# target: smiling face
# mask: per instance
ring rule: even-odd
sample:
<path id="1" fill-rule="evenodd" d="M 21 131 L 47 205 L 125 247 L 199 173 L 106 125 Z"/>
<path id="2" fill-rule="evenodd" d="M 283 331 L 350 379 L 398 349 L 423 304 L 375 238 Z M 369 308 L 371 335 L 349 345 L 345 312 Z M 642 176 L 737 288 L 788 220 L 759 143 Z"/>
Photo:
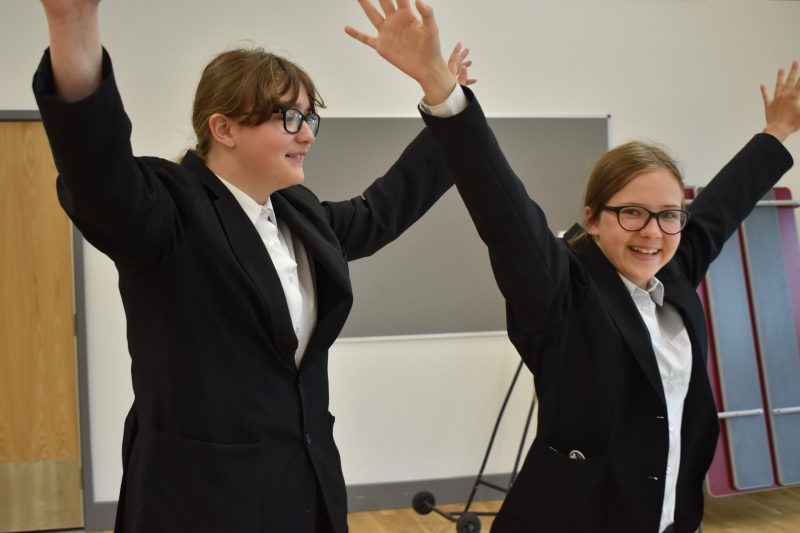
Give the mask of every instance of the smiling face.
<path id="1" fill-rule="evenodd" d="M 586 207 L 586 231 L 619 273 L 641 288 L 645 288 L 648 282 L 674 255 L 680 241 L 680 234 L 673 235 L 665 234 L 659 227 L 655 218 L 651 218 L 645 227 L 637 231 L 627 231 L 619 225 L 616 213 L 601 210 L 593 212 Z M 663 167 L 638 174 L 621 189 L 611 196 L 605 204 L 612 207 L 626 205 L 640 206 L 655 212 L 667 209 L 681 209 L 683 201 L 683 189 L 678 177 L 672 172 Z"/>
<path id="2" fill-rule="evenodd" d="M 302 163 L 315 137 L 304 123 L 297 135 L 284 131 L 281 113 L 275 111 L 282 107 L 293 107 L 304 113 L 326 107 L 310 77 L 302 68 L 288 60 L 259 48 L 249 49 L 235 49 L 221 53 L 205 67 L 196 91 L 192 115 L 192 121 L 198 142 L 192 152 L 201 159 L 212 172 L 234 185 L 260 203 L 264 203 L 270 194 L 277 190 L 300 183 L 304 179 Z"/>
<path id="3" fill-rule="evenodd" d="M 235 142 L 233 146 L 233 155 L 243 175 L 266 186 L 272 190 L 277 190 L 301 183 L 304 179 L 303 162 L 315 138 L 308 125 L 304 121 L 297 134 L 288 133 L 284 128 L 282 115 L 278 111 L 258 125 L 249 125 L 237 122 L 231 124 L 231 134 Z M 281 102 L 282 106 L 295 108 L 305 114 L 311 111 L 311 104 L 305 87 L 301 86 L 296 102 Z"/>

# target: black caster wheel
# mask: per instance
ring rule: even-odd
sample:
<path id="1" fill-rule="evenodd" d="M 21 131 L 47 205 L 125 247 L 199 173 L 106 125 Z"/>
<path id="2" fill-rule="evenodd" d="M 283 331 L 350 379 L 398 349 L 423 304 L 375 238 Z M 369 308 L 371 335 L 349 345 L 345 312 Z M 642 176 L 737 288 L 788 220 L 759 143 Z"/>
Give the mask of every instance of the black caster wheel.
<path id="1" fill-rule="evenodd" d="M 481 524 L 479 517 L 473 513 L 467 512 L 459 518 L 456 524 L 456 529 L 458 533 L 476 533 L 480 532 Z"/>
<path id="2" fill-rule="evenodd" d="M 420 491 L 414 495 L 412 502 L 412 506 L 416 513 L 423 515 L 429 514 L 435 505 L 436 501 L 434 496 L 431 492 L 425 491 Z"/>

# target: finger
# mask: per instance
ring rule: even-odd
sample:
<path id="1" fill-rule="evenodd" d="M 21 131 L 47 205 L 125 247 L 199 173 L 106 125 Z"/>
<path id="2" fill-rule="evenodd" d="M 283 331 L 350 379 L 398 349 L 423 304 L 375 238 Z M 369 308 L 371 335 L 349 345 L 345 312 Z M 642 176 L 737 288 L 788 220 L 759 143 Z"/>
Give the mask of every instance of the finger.
<path id="1" fill-rule="evenodd" d="M 381 7 L 386 15 L 388 15 L 396 11 L 397 10 L 392 0 L 379 0 Z"/>
<path id="2" fill-rule="evenodd" d="M 409 0 L 398 0 L 397 3 L 397 9 L 410 9 L 410 4 Z"/>
<path id="3" fill-rule="evenodd" d="M 463 63 L 463 66 L 466 68 L 468 68 L 472 66 L 473 62 L 471 60 Z"/>
<path id="4" fill-rule="evenodd" d="M 779 68 L 777 75 L 774 94 L 777 95 L 779 91 L 780 91 L 784 84 L 784 70 L 783 68 Z"/>
<path id="5" fill-rule="evenodd" d="M 433 13 L 433 8 L 427 5 L 421 0 L 415 0 L 415 4 L 417 9 L 420 14 L 423 24 L 424 25 L 435 25 L 435 21 Z"/>
<path id="6" fill-rule="evenodd" d="M 371 2 L 368 0 L 358 0 L 361 7 L 367 17 L 376 29 L 379 29 L 382 25 L 384 21 L 384 18 Z"/>
<path id="7" fill-rule="evenodd" d="M 793 61 L 787 78 L 786 83 L 790 88 L 794 86 L 797 80 L 798 66 L 798 61 Z"/>
<path id="8" fill-rule="evenodd" d="M 795 84 L 794 88 L 795 92 L 800 91 L 800 70 L 798 70 L 798 74 L 799 74 L 797 82 Z M 796 61 L 795 59 L 794 64 L 797 64 L 799 69 L 800 69 L 800 61 L 799 63 L 797 59 Z"/>
<path id="9" fill-rule="evenodd" d="M 471 85 L 477 83 L 477 79 L 471 78 L 469 79 L 467 79 L 463 85 Z"/>
<path id="10" fill-rule="evenodd" d="M 461 43 L 457 42 L 452 52 L 449 57 L 448 62 L 448 67 L 452 72 L 460 62 L 459 58 L 461 49 Z"/>
<path id="11" fill-rule="evenodd" d="M 465 65 L 461 65 L 458 72 L 457 80 L 459 84 L 465 84 L 468 79 L 468 69 Z"/>
<path id="12" fill-rule="evenodd" d="M 469 48 L 464 48 L 461 52 L 460 56 L 459 61 L 463 62 L 470 52 Z"/>
<path id="13" fill-rule="evenodd" d="M 764 105 L 765 108 L 769 107 L 770 103 L 770 98 L 766 87 L 764 84 L 760 84 L 760 90 L 761 92 Z"/>
<path id="14" fill-rule="evenodd" d="M 794 87 L 795 91 L 796 91 L 800 90 L 800 61 L 796 60 L 793 61 L 792 69 L 798 73 L 798 75 L 799 75 Z"/>
<path id="15" fill-rule="evenodd" d="M 376 46 L 376 38 L 359 31 L 347 25 L 344 30 L 350 36 L 361 42 L 374 49 Z"/>

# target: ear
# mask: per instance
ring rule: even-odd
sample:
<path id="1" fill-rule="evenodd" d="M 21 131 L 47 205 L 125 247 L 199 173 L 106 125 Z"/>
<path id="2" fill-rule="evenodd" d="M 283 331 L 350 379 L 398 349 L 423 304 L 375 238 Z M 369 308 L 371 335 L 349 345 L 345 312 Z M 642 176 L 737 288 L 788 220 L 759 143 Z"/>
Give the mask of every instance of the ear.
<path id="1" fill-rule="evenodd" d="M 586 231 L 589 235 L 596 236 L 599 234 L 597 214 L 592 212 L 591 208 L 588 206 L 584 206 L 584 224 Z"/>
<path id="2" fill-rule="evenodd" d="M 233 123 L 231 119 L 224 115 L 219 113 L 213 113 L 208 120 L 208 126 L 213 139 L 223 145 L 232 148 L 237 144 L 232 130 Z"/>

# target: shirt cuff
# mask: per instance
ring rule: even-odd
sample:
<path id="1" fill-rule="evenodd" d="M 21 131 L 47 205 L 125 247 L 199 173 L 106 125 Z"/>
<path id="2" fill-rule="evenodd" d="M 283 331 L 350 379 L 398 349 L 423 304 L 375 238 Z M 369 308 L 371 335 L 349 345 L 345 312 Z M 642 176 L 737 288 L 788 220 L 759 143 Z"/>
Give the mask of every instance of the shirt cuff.
<path id="1" fill-rule="evenodd" d="M 460 85 L 456 84 L 452 92 L 445 101 L 437 105 L 431 106 L 425 101 L 424 96 L 419 104 L 419 108 L 424 112 L 433 116 L 443 118 L 453 116 L 464 110 L 468 104 L 464 91 Z"/>

